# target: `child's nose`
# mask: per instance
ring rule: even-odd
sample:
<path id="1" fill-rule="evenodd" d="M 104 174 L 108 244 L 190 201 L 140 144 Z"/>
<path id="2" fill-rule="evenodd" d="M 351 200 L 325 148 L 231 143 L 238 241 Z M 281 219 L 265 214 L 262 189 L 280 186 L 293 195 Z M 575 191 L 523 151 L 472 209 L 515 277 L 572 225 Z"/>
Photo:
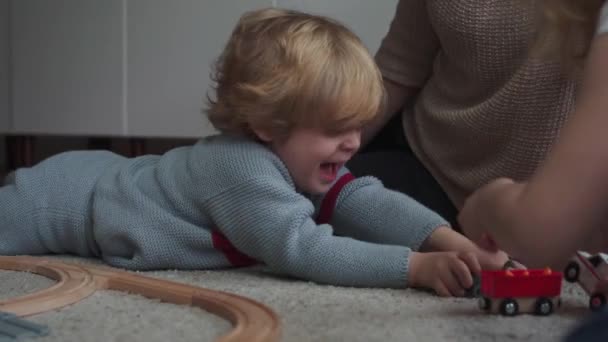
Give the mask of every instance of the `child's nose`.
<path id="1" fill-rule="evenodd" d="M 361 139 L 361 132 L 360 130 L 357 130 L 347 133 L 342 144 L 344 149 L 351 151 L 356 151 L 360 147 Z"/>

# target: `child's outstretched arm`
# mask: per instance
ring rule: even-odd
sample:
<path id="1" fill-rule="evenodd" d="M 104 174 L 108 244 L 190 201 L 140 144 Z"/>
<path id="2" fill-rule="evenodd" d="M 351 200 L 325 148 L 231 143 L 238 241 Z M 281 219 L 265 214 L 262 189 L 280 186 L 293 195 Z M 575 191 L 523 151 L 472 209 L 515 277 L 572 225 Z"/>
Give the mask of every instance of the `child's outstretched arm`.
<path id="1" fill-rule="evenodd" d="M 407 195 L 387 189 L 379 181 L 372 177 L 363 177 L 346 185 L 342 190 L 338 199 L 333 217 L 331 222 L 338 234 L 352 236 L 358 239 L 385 244 L 395 244 L 410 247 L 413 251 L 426 252 L 445 252 L 472 253 L 479 262 L 483 269 L 500 269 L 509 258 L 503 251 L 487 251 L 480 248 L 466 237 L 450 228 L 447 222 L 437 214 L 424 206 Z"/>
<path id="2" fill-rule="evenodd" d="M 481 268 L 501 268 L 509 258 L 504 252 L 488 252 L 478 247 L 462 235 L 451 229 L 446 221 L 437 214 L 404 194 L 386 189 L 379 181 L 371 177 L 363 177 L 350 182 L 342 188 L 336 202 L 334 211 L 330 221 L 338 235 L 351 236 L 357 239 L 381 244 L 406 246 L 412 249 L 409 255 L 408 278 L 410 286 L 429 288 L 444 296 L 462 296 L 473 283 L 472 275 L 480 272 Z"/>
<path id="3" fill-rule="evenodd" d="M 312 218 L 315 211 L 311 201 L 297 193 L 282 180 L 275 177 L 256 177 L 225 191 L 206 202 L 216 225 L 238 250 L 281 273 L 322 283 L 351 286 L 404 288 L 409 286 L 431 288 L 443 295 L 462 295 L 465 289 L 472 285 L 471 271 L 480 268 L 475 255 L 452 252 L 424 253 L 415 253 L 407 246 L 395 242 L 386 244 L 359 240 L 345 236 L 336 236 L 330 224 L 316 224 Z M 444 220 L 429 211 L 430 217 L 416 222 L 423 224 L 416 231 L 417 236 L 410 240 L 417 249 L 437 227 L 445 224 Z"/>
<path id="4" fill-rule="evenodd" d="M 335 235 L 331 226 L 327 224 L 317 225 L 312 217 L 315 210 L 311 201 L 298 193 L 282 178 L 269 175 L 245 180 L 211 198 L 204 204 L 212 217 L 215 225 L 239 251 L 265 264 L 277 272 L 299 278 L 327 284 L 350 286 L 404 288 L 408 286 L 408 273 L 410 249 L 404 246 L 378 244 Z"/>

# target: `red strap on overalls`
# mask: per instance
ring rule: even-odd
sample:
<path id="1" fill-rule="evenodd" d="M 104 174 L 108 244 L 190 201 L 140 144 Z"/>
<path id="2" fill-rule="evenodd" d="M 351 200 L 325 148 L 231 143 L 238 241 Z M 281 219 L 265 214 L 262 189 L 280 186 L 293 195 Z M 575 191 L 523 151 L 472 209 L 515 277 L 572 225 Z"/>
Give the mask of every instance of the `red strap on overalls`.
<path id="1" fill-rule="evenodd" d="M 221 251 L 232 265 L 236 267 L 241 267 L 250 266 L 258 263 L 256 260 L 239 251 L 222 233 L 215 229 L 212 233 L 212 242 L 214 248 Z M 319 213 L 316 219 L 316 224 L 325 224 L 330 222 L 335 207 L 338 196 L 344 186 L 355 178 L 350 172 L 342 176 L 332 187 L 324 197 L 320 207 Z"/>
<path id="2" fill-rule="evenodd" d="M 335 183 L 325 196 L 322 202 L 316 221 L 317 224 L 325 224 L 330 222 L 336 203 L 338 197 L 343 187 L 356 178 L 350 173 L 346 173 Z"/>

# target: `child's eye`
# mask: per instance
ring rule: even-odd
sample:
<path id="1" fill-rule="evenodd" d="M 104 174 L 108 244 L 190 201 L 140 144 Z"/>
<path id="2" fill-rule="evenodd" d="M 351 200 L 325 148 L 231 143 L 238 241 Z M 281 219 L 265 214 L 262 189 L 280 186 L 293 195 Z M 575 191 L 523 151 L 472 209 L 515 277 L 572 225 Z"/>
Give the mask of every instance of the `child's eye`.
<path id="1" fill-rule="evenodd" d="M 349 125 L 347 126 L 330 128 L 325 131 L 327 135 L 332 136 L 338 136 L 350 133 L 354 131 L 362 131 L 363 125 L 361 124 L 356 124 L 354 125 Z"/>
<path id="2" fill-rule="evenodd" d="M 325 131 L 325 134 L 329 136 L 337 136 L 341 135 L 344 131 L 343 129 L 333 129 L 333 128 Z"/>

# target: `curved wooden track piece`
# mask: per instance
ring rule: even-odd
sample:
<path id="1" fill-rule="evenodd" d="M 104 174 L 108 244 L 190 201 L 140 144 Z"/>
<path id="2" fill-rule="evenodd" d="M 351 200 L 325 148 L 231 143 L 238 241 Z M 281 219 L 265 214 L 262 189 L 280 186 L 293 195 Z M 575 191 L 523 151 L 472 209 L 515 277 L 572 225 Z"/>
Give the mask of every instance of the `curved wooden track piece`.
<path id="1" fill-rule="evenodd" d="M 73 304 L 89 296 L 97 290 L 93 275 L 89 272 L 83 269 L 69 265 L 46 265 L 45 261 L 41 259 L 33 259 L 5 257 L 0 257 L 0 269 L 4 269 L 18 271 L 25 271 L 42 275 L 57 281 L 57 284 L 38 292 L 0 302 L 0 311 L 10 312 L 19 316 L 27 316 L 51 310 L 68 305 Z"/>
<path id="2" fill-rule="evenodd" d="M 0 256 L 0 269 L 31 272 L 56 280 L 57 284 L 45 290 L 0 302 L 0 311 L 10 312 L 20 316 L 32 315 L 73 304 L 89 296 L 97 290 L 114 290 L 137 294 L 171 303 L 199 307 L 230 321 L 234 327 L 231 331 L 217 340 L 223 342 L 250 341 L 254 342 L 279 341 L 281 328 L 278 316 L 267 306 L 242 296 L 139 275 L 103 266 L 80 265 L 65 263 L 37 257 L 10 257 Z"/>

